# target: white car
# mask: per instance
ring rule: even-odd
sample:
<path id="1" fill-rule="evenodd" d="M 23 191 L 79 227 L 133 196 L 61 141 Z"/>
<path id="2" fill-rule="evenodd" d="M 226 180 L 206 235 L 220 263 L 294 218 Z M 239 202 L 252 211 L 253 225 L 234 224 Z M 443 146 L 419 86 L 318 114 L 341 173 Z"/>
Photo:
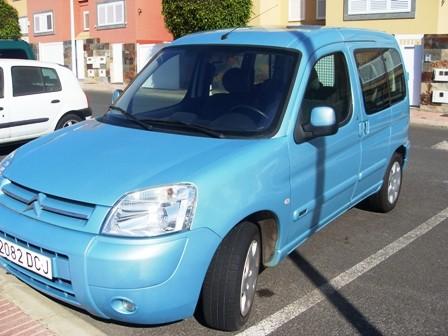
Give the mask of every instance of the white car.
<path id="1" fill-rule="evenodd" d="M 45 63 L 32 60 L 0 59 L 0 144 L 35 138 L 60 128 L 66 127 L 91 117 L 91 113 L 86 96 L 73 73 L 68 68 L 52 63 Z"/>

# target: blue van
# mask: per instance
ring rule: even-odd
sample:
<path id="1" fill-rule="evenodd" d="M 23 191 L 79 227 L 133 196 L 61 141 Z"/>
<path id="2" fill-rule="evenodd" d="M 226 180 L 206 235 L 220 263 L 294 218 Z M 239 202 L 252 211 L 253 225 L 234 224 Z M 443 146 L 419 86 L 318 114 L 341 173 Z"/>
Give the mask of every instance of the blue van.
<path id="1" fill-rule="evenodd" d="M 360 202 L 364 201 L 375 211 L 388 212 L 394 208 L 399 197 L 403 171 L 408 159 L 409 106 L 405 70 L 395 38 L 387 34 L 365 30 L 305 27 L 301 29 L 275 29 L 247 28 L 200 33 L 180 38 L 160 51 L 116 100 L 105 115 L 47 135 L 25 145 L 5 158 L 0 166 L 0 264 L 19 279 L 50 296 L 102 318 L 138 324 L 159 324 L 192 316 L 196 310 L 210 327 L 223 330 L 238 330 L 247 321 L 252 305 L 260 266 L 273 267 L 314 233 Z"/>

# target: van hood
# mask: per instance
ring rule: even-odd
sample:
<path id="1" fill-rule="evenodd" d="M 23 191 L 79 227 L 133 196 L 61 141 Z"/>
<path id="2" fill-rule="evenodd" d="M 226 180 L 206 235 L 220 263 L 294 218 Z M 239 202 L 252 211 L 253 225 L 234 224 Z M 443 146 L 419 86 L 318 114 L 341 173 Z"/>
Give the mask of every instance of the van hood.
<path id="1" fill-rule="evenodd" d="M 203 169 L 231 153 L 238 151 L 254 142 L 245 140 L 221 139 L 156 132 L 111 125 L 94 120 L 90 120 L 70 128 L 61 130 L 31 142 L 18 149 L 11 164 L 3 174 L 6 178 L 25 187 L 50 195 L 77 201 L 106 206 L 112 206 L 126 193 L 148 187 L 184 182 L 194 182 L 195 178 Z"/>

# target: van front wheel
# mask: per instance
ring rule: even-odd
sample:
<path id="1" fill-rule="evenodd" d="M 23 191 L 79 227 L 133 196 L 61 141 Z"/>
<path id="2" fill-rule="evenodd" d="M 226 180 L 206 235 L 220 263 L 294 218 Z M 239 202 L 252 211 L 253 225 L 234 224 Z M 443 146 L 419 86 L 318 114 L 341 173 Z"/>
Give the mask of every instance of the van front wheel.
<path id="1" fill-rule="evenodd" d="M 261 244 L 259 231 L 257 226 L 250 222 L 243 222 L 238 225 L 225 237 L 213 258 L 205 279 L 200 302 L 201 316 L 207 326 L 215 329 L 227 331 L 235 331 L 241 328 L 247 321 L 253 304 L 259 271 L 261 255 Z"/>
<path id="2" fill-rule="evenodd" d="M 403 160 L 401 154 L 395 153 L 390 162 L 385 176 L 383 182 L 382 188 L 378 192 L 367 199 L 368 206 L 374 211 L 385 213 L 391 211 L 397 204 L 401 189 L 402 179 L 402 168 Z"/>

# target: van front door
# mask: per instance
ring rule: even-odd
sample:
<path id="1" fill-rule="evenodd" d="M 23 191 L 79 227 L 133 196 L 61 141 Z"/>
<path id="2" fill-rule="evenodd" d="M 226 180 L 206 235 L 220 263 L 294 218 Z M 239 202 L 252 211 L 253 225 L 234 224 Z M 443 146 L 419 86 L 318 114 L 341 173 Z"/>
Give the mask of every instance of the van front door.
<path id="1" fill-rule="evenodd" d="M 343 45 L 339 51 L 330 53 L 327 48 L 320 50 L 309 66 L 307 87 L 301 104 L 297 127 L 304 129 L 310 121 L 310 114 L 313 107 L 326 106 L 332 107 L 335 111 L 337 122 L 339 128 L 337 134 L 321 137 L 296 139 L 290 146 L 292 199 L 291 197 L 293 224 L 290 234 L 291 247 L 295 245 L 306 238 L 320 227 L 326 224 L 349 207 L 357 179 L 360 161 L 360 140 L 358 136 L 358 125 L 357 116 L 353 114 L 351 78 L 354 74 L 347 66 L 347 54 Z"/>

